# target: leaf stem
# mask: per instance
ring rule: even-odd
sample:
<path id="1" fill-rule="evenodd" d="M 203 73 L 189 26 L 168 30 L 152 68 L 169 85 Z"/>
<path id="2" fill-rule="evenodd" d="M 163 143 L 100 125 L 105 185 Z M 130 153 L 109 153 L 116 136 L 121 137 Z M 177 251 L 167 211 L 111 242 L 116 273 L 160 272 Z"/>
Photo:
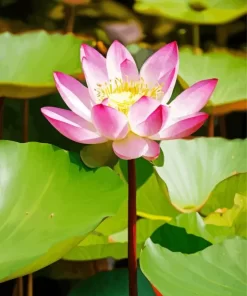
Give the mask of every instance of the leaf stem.
<path id="1" fill-rule="evenodd" d="M 228 30 L 228 26 L 226 25 L 220 25 L 216 27 L 216 37 L 217 45 L 220 47 L 227 47 L 227 42 L 229 33 Z"/>
<path id="2" fill-rule="evenodd" d="M 129 160 L 128 163 L 128 258 L 129 280 L 129 296 L 138 296 L 137 287 L 137 267 L 136 246 L 136 223 L 137 219 L 136 208 L 136 173 L 135 160 Z"/>
<path id="3" fill-rule="evenodd" d="M 19 277 L 17 280 L 17 284 L 18 296 L 23 296 L 23 277 Z"/>
<path id="4" fill-rule="evenodd" d="M 5 101 L 4 97 L 0 97 L 0 141 L 3 137 L 3 125 L 4 123 L 3 124 L 4 112 L 4 99 Z"/>
<path id="5" fill-rule="evenodd" d="M 194 53 L 197 54 L 198 54 L 198 52 L 200 49 L 200 28 L 198 24 L 194 24 L 193 27 L 193 45 Z"/>
<path id="6" fill-rule="evenodd" d="M 24 100 L 23 113 L 23 142 L 28 142 L 28 138 L 29 124 L 29 103 L 28 99 L 26 99 Z"/>
<path id="7" fill-rule="evenodd" d="M 214 123 L 215 119 L 214 115 L 210 115 L 209 117 L 208 124 L 208 137 L 214 137 Z"/>
<path id="8" fill-rule="evenodd" d="M 27 296 L 33 296 L 33 274 L 29 274 L 28 276 L 27 291 Z"/>
<path id="9" fill-rule="evenodd" d="M 72 33 L 74 29 L 76 13 L 76 6 L 74 5 L 65 5 L 64 10 L 65 8 L 65 24 L 64 33 Z"/>

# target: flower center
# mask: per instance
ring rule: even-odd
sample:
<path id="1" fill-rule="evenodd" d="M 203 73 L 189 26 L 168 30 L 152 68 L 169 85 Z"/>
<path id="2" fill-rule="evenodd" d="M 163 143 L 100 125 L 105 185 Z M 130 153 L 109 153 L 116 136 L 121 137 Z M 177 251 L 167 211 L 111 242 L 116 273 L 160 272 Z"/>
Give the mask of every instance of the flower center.
<path id="1" fill-rule="evenodd" d="M 147 96 L 151 97 L 155 99 L 160 99 L 163 94 L 162 89 L 162 85 L 158 84 L 152 88 L 148 87 L 143 78 L 137 81 L 123 81 L 122 79 L 116 78 L 115 80 L 108 83 L 103 84 L 97 84 L 97 90 L 96 88 L 97 93 L 98 103 L 101 103 L 104 99 L 108 99 L 108 105 L 126 114 L 128 113 L 130 107 L 139 99 L 143 96 Z"/>

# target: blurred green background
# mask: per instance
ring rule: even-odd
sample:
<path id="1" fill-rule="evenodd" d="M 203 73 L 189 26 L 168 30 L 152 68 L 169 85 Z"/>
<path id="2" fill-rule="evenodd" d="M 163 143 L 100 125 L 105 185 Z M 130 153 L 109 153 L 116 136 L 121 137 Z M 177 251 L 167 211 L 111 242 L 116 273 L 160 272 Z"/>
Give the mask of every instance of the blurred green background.
<path id="1" fill-rule="evenodd" d="M 182 90 L 200 79 L 215 77 L 219 78 L 219 84 L 206 109 L 210 116 L 210 121 L 194 136 L 221 136 L 229 139 L 246 138 L 246 80 L 247 24 L 246 19 L 247 1 L 241 0 L 100 0 L 0 0 L 0 139 L 12 140 L 20 142 L 33 141 L 54 144 L 65 149 L 80 152 L 81 145 L 71 142 L 58 133 L 45 119 L 40 112 L 42 106 L 54 106 L 67 108 L 56 91 L 52 77 L 52 71 L 61 71 L 74 76 L 84 82 L 79 59 L 79 48 L 82 41 L 96 48 L 104 54 L 113 40 L 117 39 L 127 46 L 133 55 L 139 67 L 156 50 L 166 43 L 177 40 L 180 50 L 180 64 L 179 77 L 172 98 L 179 94 Z M 73 263 L 61 260 L 49 267 L 36 273 L 34 283 L 34 296 L 52 295 L 61 296 L 67 295 L 71 285 L 79 279 L 93 275 L 101 270 L 107 270 L 110 264 L 107 260 Z M 12 295 L 15 279 L 0 285 L 0 295 L 7 296 Z M 116 267 L 126 267 L 126 260 L 120 260 L 115 263 Z M 89 244 L 99 238 L 89 237 Z M 104 235 L 99 244 L 106 244 Z M 74 256 L 73 252 L 68 254 L 68 259 Z M 150 234 L 154 226 L 150 225 Z M 140 246 L 145 239 L 140 239 Z"/>

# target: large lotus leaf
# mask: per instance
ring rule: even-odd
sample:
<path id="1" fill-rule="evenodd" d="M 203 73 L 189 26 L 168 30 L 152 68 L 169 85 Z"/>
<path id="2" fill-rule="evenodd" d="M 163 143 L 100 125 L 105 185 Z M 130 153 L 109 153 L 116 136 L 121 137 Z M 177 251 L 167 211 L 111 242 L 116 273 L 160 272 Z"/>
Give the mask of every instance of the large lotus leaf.
<path id="1" fill-rule="evenodd" d="M 99 1 L 97 2 L 91 1 L 87 7 L 81 7 L 81 9 L 78 9 L 78 14 L 85 17 L 93 18 L 112 19 L 125 20 L 132 19 L 136 19 L 136 17 L 132 10 L 128 8 L 124 5 L 115 1 L 109 0 L 105 0 L 103 1 Z"/>
<path id="2" fill-rule="evenodd" d="M 235 229 L 232 228 L 231 225 L 227 224 L 223 224 L 223 226 L 219 223 L 208 223 L 197 213 L 191 213 L 187 214 L 182 214 L 173 219 L 169 224 L 180 227 L 185 228 L 185 229 L 188 234 L 192 234 L 196 236 L 204 238 L 204 239 L 213 244 L 216 243 L 222 242 L 226 237 L 230 237 L 235 235 L 236 233 Z"/>
<path id="3" fill-rule="evenodd" d="M 164 221 L 165 222 L 171 221 L 172 218 L 181 213 L 173 207 L 168 199 L 164 195 L 164 193 L 161 188 L 154 173 L 153 166 L 151 163 L 141 158 L 136 160 L 136 171 L 137 193 L 137 212 L 138 216 L 152 220 Z M 113 234 L 121 231 L 127 228 L 127 211 L 128 203 L 127 198 L 118 210 L 115 216 L 106 219 L 97 227 L 96 231 L 107 237 Z M 118 160 L 120 161 L 115 165 L 114 169 L 123 181 L 127 184 L 128 179 L 127 166 L 127 162 L 122 160 Z"/>
<path id="4" fill-rule="evenodd" d="M 96 228 L 103 219 L 116 213 L 120 205 L 126 197 L 126 187 L 111 169 L 106 167 L 95 170 L 90 170 L 82 165 L 78 155 L 70 153 L 49 144 L 29 143 L 23 144 L 7 141 L 0 141 L 0 242 L 0 280 L 2 281 L 35 271 L 59 259 L 81 241 L 83 237 Z"/>
<path id="5" fill-rule="evenodd" d="M 138 223 L 148 223 L 151 230 L 156 224 L 167 222 L 180 213 L 180 212 L 175 209 L 164 195 L 158 183 L 154 173 L 152 164 L 143 159 L 136 159 L 137 193 L 137 215 L 154 221 L 150 222 L 143 222 L 139 221 Z M 104 220 L 95 230 L 94 234 L 82 241 L 80 245 L 85 245 L 89 246 L 90 244 L 95 245 L 95 255 L 89 253 L 86 255 L 86 249 L 84 253 L 84 248 L 79 249 L 74 252 L 74 250 L 69 253 L 70 258 L 66 254 L 66 259 L 71 259 L 73 252 L 73 256 L 88 256 L 88 258 L 92 258 L 92 256 L 102 256 L 110 253 L 112 248 L 116 257 L 120 255 L 124 247 L 120 243 L 116 242 L 112 245 L 108 245 L 106 249 L 102 246 L 109 243 L 108 237 L 119 232 L 124 231 L 126 232 L 127 224 L 127 212 L 128 202 L 126 198 L 119 208 L 115 215 Z M 127 185 L 127 165 L 126 161 L 120 160 L 115 167 L 115 170 L 122 179 Z M 139 241 L 143 242 L 146 230 L 144 231 L 137 232 L 141 237 Z"/>
<path id="6" fill-rule="evenodd" d="M 246 256 L 247 240 L 238 237 L 226 239 L 222 243 L 209 246 L 201 251 L 187 252 L 193 248 L 193 243 L 199 243 L 199 238 L 187 235 L 187 240 L 182 233 L 179 229 L 169 234 L 168 230 L 165 237 L 161 235 L 157 236 L 155 232 L 153 236 L 148 239 L 142 252 L 140 258 L 141 269 L 150 282 L 164 295 L 168 296 L 179 295 L 188 296 L 195 295 L 206 296 L 210 295 L 219 296 L 227 296 L 231 295 L 238 296 L 245 296 L 247 287 L 246 282 L 247 273 L 246 266 Z M 172 248 L 175 244 L 176 248 Z"/>
<path id="7" fill-rule="evenodd" d="M 128 285 L 128 269 L 116 269 L 108 272 L 101 272 L 92 277 L 87 280 L 80 283 L 72 289 L 68 296 L 80 296 L 84 295 L 91 296 L 129 296 Z M 138 295 L 145 296 L 155 296 L 154 292 L 151 287 L 151 286 L 140 270 L 138 268 Z"/>
<path id="8" fill-rule="evenodd" d="M 162 191 L 153 172 L 152 164 L 143 159 L 136 159 L 137 185 L 137 212 L 138 216 L 154 221 L 151 222 L 143 222 L 139 221 L 138 223 L 148 223 L 149 227 L 157 225 L 161 222 L 166 222 L 171 221 L 172 217 L 175 217 L 180 214 L 171 204 Z M 127 212 L 128 202 L 126 198 L 115 215 L 104 220 L 95 230 L 95 237 L 93 234 L 88 242 L 89 245 L 92 241 L 94 244 L 103 243 L 109 243 L 108 237 L 112 235 L 126 230 L 128 217 Z M 127 185 L 127 166 L 126 161 L 120 160 L 115 167 L 115 170 Z M 117 243 L 115 243 L 116 249 L 113 251 L 117 254 L 120 254 L 117 248 L 122 251 L 124 247 Z M 143 241 L 144 236 L 142 236 L 146 232 L 138 231 L 139 235 L 141 235 L 140 241 Z M 107 247 L 106 252 L 110 252 L 110 248 L 114 249 L 112 245 Z M 101 252 L 101 247 L 95 246 L 96 250 Z M 81 244 L 87 243 L 87 240 Z M 90 253 L 88 256 L 92 256 Z"/>
<path id="9" fill-rule="evenodd" d="M 232 21 L 237 18 L 243 15 L 247 12 L 247 5 L 245 0 L 137 0 L 135 6 L 135 10 L 143 14 L 164 16 L 165 17 L 172 20 L 184 23 L 195 24 L 201 24 L 214 25 L 226 23 Z"/>
<path id="10" fill-rule="evenodd" d="M 0 35 L 0 96 L 15 98 L 35 98 L 50 93 L 55 92 L 55 86 L 52 73 L 58 71 L 73 75 L 79 75 L 81 72 L 81 68 L 79 54 L 80 45 L 84 42 L 88 43 L 89 41 L 82 40 L 72 35 L 49 34 L 44 31 L 31 32 L 15 35 L 7 32 Z"/>
<path id="11" fill-rule="evenodd" d="M 174 217 L 179 214 L 179 211 L 174 208 L 168 199 L 163 195 L 165 194 L 158 182 L 153 169 L 153 165 L 149 162 L 141 158 L 136 160 L 136 166 L 137 188 L 137 212 L 139 216 L 150 219 L 157 220 L 162 220 L 166 222 L 170 221 Z M 121 178 L 127 182 L 128 178 L 127 167 L 126 161 L 120 160 L 115 167 L 115 171 L 117 171 Z M 127 214 L 126 216 L 126 222 L 127 220 Z"/>
<path id="12" fill-rule="evenodd" d="M 127 214 L 128 202 L 126 198 L 119 208 L 115 215 L 104 220 L 95 230 L 98 233 L 102 234 L 102 235 L 107 237 L 114 233 L 120 232 L 120 231 L 124 230 L 127 226 Z"/>
<path id="13" fill-rule="evenodd" d="M 209 227 L 210 226 L 214 225 L 223 226 L 227 226 L 234 230 L 235 234 L 243 237 L 247 238 L 247 218 L 246 220 L 247 214 L 247 197 L 239 194 L 236 194 L 234 201 L 234 206 L 230 209 L 226 209 L 222 212 L 216 212 L 212 213 L 208 216 L 205 219 L 205 223 L 207 223 Z"/>
<path id="14" fill-rule="evenodd" d="M 173 252 L 180 252 L 190 254 L 200 251 L 211 245 L 211 243 L 203 238 L 196 236 L 192 234 L 188 234 L 184 228 L 179 227 L 169 224 L 165 224 L 160 227 L 152 234 L 151 238 L 153 243 L 157 243 Z M 145 243 L 144 250 L 146 246 Z"/>
<path id="15" fill-rule="evenodd" d="M 115 1 L 109 0 L 102 1 L 87 1 L 87 4 L 84 0 L 84 5 L 77 4 L 78 6 L 76 10 L 77 14 L 85 18 L 89 18 L 93 19 L 95 18 L 106 19 L 121 20 L 136 19 L 134 13 L 124 5 Z M 62 20 L 65 16 L 65 12 L 61 3 L 59 3 L 49 11 L 49 17 L 56 20 Z"/>
<path id="16" fill-rule="evenodd" d="M 206 216 L 213 212 L 218 211 L 222 209 L 224 210 L 225 208 L 229 209 L 233 207 L 234 203 L 234 198 L 237 193 L 243 195 L 247 195 L 247 173 L 240 173 L 233 172 L 233 175 L 217 185 L 211 193 L 203 207 L 200 211 L 202 215 Z"/>
<path id="17" fill-rule="evenodd" d="M 224 180 L 224 182 L 231 182 L 229 177 L 233 174 L 247 171 L 247 164 L 245 160 L 247 140 L 228 140 L 220 138 L 198 138 L 191 140 L 181 140 L 163 141 L 160 146 L 165 156 L 165 163 L 163 167 L 155 167 L 157 173 L 157 177 L 163 190 L 164 198 L 168 195 L 173 206 L 183 212 L 191 212 L 200 210 L 210 196 L 210 194 L 216 185 Z M 227 188 L 226 185 L 220 188 Z M 224 192 L 220 193 L 223 197 Z"/>
<path id="18" fill-rule="evenodd" d="M 124 231 L 107 236 L 102 235 L 100 232 L 95 231 L 85 238 L 78 246 L 74 248 L 67 254 L 62 258 L 68 260 L 93 260 L 111 257 L 115 259 L 122 259 L 128 257 L 127 247 L 128 241 L 128 233 L 127 229 L 122 230 Z M 155 221 L 144 219 L 140 219 L 137 223 L 137 255 L 139 258 L 140 251 L 147 238 L 160 226 L 165 222 L 161 221 Z"/>
<path id="19" fill-rule="evenodd" d="M 82 160 L 88 167 L 93 168 L 99 167 L 106 166 L 112 167 L 117 163 L 118 159 L 112 148 L 112 144 L 110 141 L 105 143 L 94 145 L 86 145 L 82 148 L 80 152 L 80 156 Z"/>
<path id="20" fill-rule="evenodd" d="M 189 86 L 200 80 L 211 78 L 218 78 L 219 80 L 216 88 L 206 108 L 207 112 L 215 114 L 224 114 L 233 111 L 242 110 L 246 110 L 247 101 L 246 84 L 242 77 L 245 77 L 247 64 L 246 59 L 224 52 L 220 53 L 216 52 L 208 53 L 200 55 L 194 55 L 191 49 L 185 48 L 180 51 L 180 61 L 179 74 L 182 79 L 181 83 L 184 84 L 184 87 Z M 200 71 L 198 71 L 198 67 L 200 67 Z"/>

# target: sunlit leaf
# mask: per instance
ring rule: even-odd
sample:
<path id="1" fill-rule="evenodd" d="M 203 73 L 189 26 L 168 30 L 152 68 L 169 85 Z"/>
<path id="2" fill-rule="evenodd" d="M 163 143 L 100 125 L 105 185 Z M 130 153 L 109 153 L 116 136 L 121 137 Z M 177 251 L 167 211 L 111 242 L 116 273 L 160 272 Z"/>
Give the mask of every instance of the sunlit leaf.
<path id="1" fill-rule="evenodd" d="M 179 214 L 179 211 L 174 208 L 171 203 L 167 198 L 167 194 L 159 184 L 156 177 L 154 172 L 153 165 L 147 161 L 143 159 L 136 159 L 137 193 L 137 212 L 139 216 L 150 219 L 155 220 L 160 220 L 168 222 L 174 217 Z M 115 167 L 115 171 L 118 172 L 122 179 L 127 182 L 127 165 L 125 161 L 120 160 L 118 164 Z"/>
<path id="2" fill-rule="evenodd" d="M 144 159 L 136 159 L 137 195 L 137 215 L 152 221 L 150 222 L 139 222 L 142 223 L 147 223 L 155 227 L 156 224 L 168 222 L 174 217 L 181 213 L 175 209 L 164 195 L 158 183 L 153 170 L 153 165 Z M 108 243 L 108 237 L 114 234 L 122 231 L 126 231 L 128 218 L 127 212 L 128 202 L 127 197 L 118 210 L 115 216 L 105 219 L 95 230 L 96 237 L 92 235 L 91 239 L 97 241 L 104 243 L 102 244 Z M 114 169 L 121 179 L 127 184 L 127 161 L 119 160 Z M 123 246 L 115 244 L 114 252 L 118 254 L 117 247 L 122 251 Z M 102 250 L 96 246 L 97 252 Z M 137 235 L 142 235 L 142 231 Z M 109 248 L 114 248 L 113 246 L 109 246 Z M 107 249 L 106 252 L 110 252 Z M 91 254 L 87 255 L 91 257 Z"/>
<path id="3" fill-rule="evenodd" d="M 105 217 L 114 215 L 123 201 L 126 197 L 126 187 L 111 169 L 105 167 L 97 170 L 90 170 L 82 164 L 77 154 L 69 153 L 54 146 L 46 144 L 32 143 L 23 144 L 1 140 L 0 145 L 0 241 L 0 281 L 2 281 L 35 271 L 59 259 L 82 240 L 84 236 L 96 228 Z"/>
<path id="4" fill-rule="evenodd" d="M 247 140 L 227 140 L 220 138 L 198 138 L 191 140 L 180 140 L 164 141 L 160 144 L 166 159 L 163 167 L 155 167 L 160 185 L 163 191 L 164 198 L 168 196 L 174 207 L 183 212 L 191 212 L 200 210 L 204 205 L 210 195 L 214 196 L 213 190 L 217 184 L 224 181 L 224 183 L 219 191 L 223 199 L 224 194 L 227 194 L 227 189 L 225 192 L 221 190 L 227 188 L 226 182 L 231 182 L 231 176 L 237 172 L 239 173 L 247 171 L 247 163 L 243 160 L 245 159 Z M 234 194 L 239 191 L 235 191 L 231 202 L 233 202 Z M 235 180 L 238 187 L 238 179 Z M 243 179 L 240 185 L 242 186 Z"/>
<path id="5" fill-rule="evenodd" d="M 74 248 L 67 254 L 63 258 L 67 260 L 93 260 L 111 257 L 115 259 L 123 259 L 128 257 L 128 232 L 126 228 L 122 231 L 109 236 L 105 236 L 96 230 L 84 239 L 79 245 Z M 144 219 L 140 219 L 137 223 L 137 257 L 139 257 L 140 251 L 144 243 L 149 236 L 160 226 L 165 222 L 159 221 L 155 221 Z"/>
<path id="6" fill-rule="evenodd" d="M 18 35 L 14 35 L 7 32 L 0 35 L 0 66 L 1 70 L 0 75 L 0 96 L 15 98 L 33 98 L 55 92 L 56 90 L 53 78 L 53 71 L 59 71 L 76 76 L 81 75 L 81 67 L 79 55 L 80 46 L 83 42 L 92 43 L 87 40 L 82 40 L 71 35 L 49 34 L 43 31 L 25 33 Z"/>
<path id="7" fill-rule="evenodd" d="M 247 214 L 247 197 L 239 194 L 236 194 L 234 201 L 234 206 L 230 209 L 225 209 L 221 212 L 217 211 L 211 214 L 205 218 L 205 223 L 207 223 L 209 227 L 210 226 L 212 225 L 225 226 L 231 227 L 237 236 L 238 235 L 247 238 L 247 218 L 246 220 Z"/>
<path id="8" fill-rule="evenodd" d="M 184 23 L 195 24 L 200 24 L 215 25 L 230 22 L 240 17 L 246 13 L 247 9 L 247 5 L 245 0 L 177 0 L 137 0 L 134 7 L 137 12 L 150 15 L 155 15 L 162 16 L 175 21 Z"/>
<path id="9" fill-rule="evenodd" d="M 191 213 L 187 214 L 182 214 L 173 219 L 169 224 L 180 227 L 185 228 L 185 229 L 188 234 L 192 234 L 196 236 L 201 237 L 213 244 L 213 243 L 217 243 L 222 242 L 225 238 L 230 237 L 236 234 L 236 233 L 233 228 L 229 227 L 229 225 L 222 225 L 224 226 L 214 223 L 208 223 L 197 213 Z"/>
<path id="10" fill-rule="evenodd" d="M 154 238 L 155 234 L 146 241 L 146 245 L 141 254 L 140 261 L 142 271 L 151 283 L 165 296 L 181 295 L 188 296 L 194 295 L 207 296 L 209 295 L 222 296 L 234 295 L 239 296 L 244 296 L 247 288 L 246 281 L 247 272 L 246 267 L 246 256 L 247 240 L 237 237 L 225 240 L 224 242 L 210 246 L 198 252 L 193 245 L 193 241 L 199 243 L 199 238 L 187 235 L 187 239 L 182 232 L 178 229 L 174 230 L 172 238 L 168 231 L 166 237 L 162 236 Z M 171 240 L 177 241 L 176 249 L 173 249 L 171 244 L 164 243 Z M 187 252 L 188 248 L 194 248 L 196 252 Z"/>
<path id="11" fill-rule="evenodd" d="M 206 112 L 217 114 L 223 114 L 239 110 L 246 110 L 247 102 L 246 84 L 242 77 L 245 77 L 247 64 L 246 59 L 232 55 L 228 53 L 219 53 L 214 52 L 201 55 L 194 55 L 191 49 L 186 48 L 180 50 L 180 61 L 179 74 L 185 83 L 184 86 L 191 85 L 200 80 L 211 78 L 217 78 L 218 82 L 217 86 L 206 108 Z M 198 66 L 200 67 L 200 71 L 198 71 Z"/>
<path id="12" fill-rule="evenodd" d="M 206 216 L 215 211 L 217 211 L 221 209 L 228 208 L 228 209 L 232 208 L 234 204 L 234 200 L 236 193 L 243 195 L 247 195 L 247 173 L 238 173 L 234 171 L 231 176 L 224 181 L 219 183 L 214 189 L 211 193 L 203 207 L 200 211 L 204 216 Z"/>

